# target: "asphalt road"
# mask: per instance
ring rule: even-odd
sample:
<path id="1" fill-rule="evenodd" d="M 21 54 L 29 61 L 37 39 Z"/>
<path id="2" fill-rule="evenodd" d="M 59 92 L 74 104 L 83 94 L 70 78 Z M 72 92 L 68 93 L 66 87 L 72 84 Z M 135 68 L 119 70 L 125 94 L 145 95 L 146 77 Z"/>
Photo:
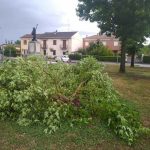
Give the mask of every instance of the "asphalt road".
<path id="1" fill-rule="evenodd" d="M 150 64 L 136 63 L 135 62 L 135 66 L 139 67 L 143 67 L 150 68 Z M 117 65 L 118 64 L 119 65 L 121 63 L 108 62 L 100 62 L 105 65 L 106 64 Z M 130 63 L 126 63 L 126 66 L 130 66 Z"/>

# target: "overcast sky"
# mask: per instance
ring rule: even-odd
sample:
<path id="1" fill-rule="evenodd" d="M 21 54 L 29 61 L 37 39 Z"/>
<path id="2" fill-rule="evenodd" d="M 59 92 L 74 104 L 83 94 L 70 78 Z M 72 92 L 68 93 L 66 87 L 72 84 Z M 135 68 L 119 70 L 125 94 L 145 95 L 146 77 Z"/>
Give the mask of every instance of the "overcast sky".
<path id="1" fill-rule="evenodd" d="M 99 32 L 99 30 L 96 23 L 91 23 L 83 21 L 79 21 L 79 19 L 76 15 L 76 13 L 75 9 L 77 8 L 78 0 L 0 0 L 0 42 L 7 40 L 17 40 L 21 36 L 28 33 L 31 33 L 33 25 L 34 26 L 36 26 L 36 24 L 39 24 L 37 32 L 39 33 L 48 32 L 52 32 L 57 30 L 60 31 L 78 31 L 82 34 L 86 34 L 90 35 L 91 34 L 95 34 Z"/>

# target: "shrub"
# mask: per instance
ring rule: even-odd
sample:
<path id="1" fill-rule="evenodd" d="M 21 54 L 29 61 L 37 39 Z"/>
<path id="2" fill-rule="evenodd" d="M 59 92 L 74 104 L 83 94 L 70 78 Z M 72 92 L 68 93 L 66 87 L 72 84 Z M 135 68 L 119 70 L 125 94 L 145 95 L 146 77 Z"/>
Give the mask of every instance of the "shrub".
<path id="1" fill-rule="evenodd" d="M 102 61 L 103 61 L 106 62 L 104 61 L 109 62 L 120 62 L 121 58 L 120 56 L 94 56 L 97 60 Z"/>
<path id="2" fill-rule="evenodd" d="M 70 65 L 62 63 L 47 65 L 45 61 L 41 58 L 32 57 L 25 60 L 21 58 L 14 61 L 8 61 L 3 63 L 0 67 L 0 114 L 0 119 L 8 119 L 15 120 L 18 124 L 23 125 L 44 124 L 45 128 L 44 133 L 50 133 L 55 132 L 61 125 L 64 121 L 68 121 L 71 126 L 77 124 L 81 124 L 89 123 L 94 118 L 100 119 L 106 123 L 117 135 L 128 142 L 129 144 L 133 143 L 137 136 L 140 128 L 140 125 L 138 113 L 135 110 L 131 109 L 121 101 L 120 102 L 119 97 L 112 85 L 112 81 L 107 74 L 103 72 L 103 66 L 96 61 L 96 59 L 90 57 L 86 58 L 79 62 L 75 65 Z"/>
<path id="3" fill-rule="evenodd" d="M 70 54 L 69 57 L 71 60 L 81 60 L 82 58 L 82 54 L 78 53 L 74 53 L 76 54 Z"/>
<path id="4" fill-rule="evenodd" d="M 150 56 L 144 56 L 143 59 L 143 63 L 148 63 L 149 65 L 150 61 Z"/>
<path id="5" fill-rule="evenodd" d="M 120 62 L 121 58 L 120 56 L 102 56 L 94 55 L 92 56 L 98 60 L 98 61 L 111 62 Z M 71 60 L 80 60 L 89 56 L 90 55 L 81 55 L 80 53 L 76 53 L 74 54 L 70 54 L 69 57 Z"/>

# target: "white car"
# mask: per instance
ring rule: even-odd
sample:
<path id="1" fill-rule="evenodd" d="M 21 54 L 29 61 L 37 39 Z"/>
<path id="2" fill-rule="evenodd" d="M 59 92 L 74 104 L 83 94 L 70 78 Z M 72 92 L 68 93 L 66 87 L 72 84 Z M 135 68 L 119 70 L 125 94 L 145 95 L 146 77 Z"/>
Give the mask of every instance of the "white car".
<path id="1" fill-rule="evenodd" d="M 69 56 L 68 55 L 64 55 L 60 57 L 58 55 L 55 59 L 56 62 L 62 61 L 65 62 L 70 62 Z"/>
<path id="2" fill-rule="evenodd" d="M 67 55 L 63 55 L 61 58 L 62 61 L 65 62 L 70 62 L 69 56 Z"/>

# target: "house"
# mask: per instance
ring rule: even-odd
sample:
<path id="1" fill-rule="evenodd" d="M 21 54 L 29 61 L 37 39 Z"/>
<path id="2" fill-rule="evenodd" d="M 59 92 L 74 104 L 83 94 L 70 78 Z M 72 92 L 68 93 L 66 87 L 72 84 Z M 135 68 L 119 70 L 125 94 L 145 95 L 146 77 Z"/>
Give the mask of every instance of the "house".
<path id="1" fill-rule="evenodd" d="M 3 49 L 4 51 L 4 48 L 8 45 L 6 44 L 1 44 L 0 47 L 1 52 Z"/>
<path id="2" fill-rule="evenodd" d="M 83 39 L 83 48 L 85 48 L 89 46 L 91 42 L 92 43 L 101 42 L 102 44 L 110 49 L 115 53 L 117 53 L 121 50 L 121 46 L 120 42 L 118 38 L 115 38 L 115 36 L 108 36 L 104 34 L 102 35 L 97 34 L 99 35 L 87 36 L 87 37 Z"/>
<path id="3" fill-rule="evenodd" d="M 83 42 L 82 38 L 78 32 L 59 32 L 55 31 L 57 32 L 46 32 L 41 34 L 37 34 L 37 41 L 40 43 L 42 52 L 45 55 L 53 57 L 56 56 L 61 56 L 63 55 L 72 53 L 76 51 L 83 46 Z M 32 36 L 31 34 L 27 34 L 21 37 L 21 51 L 22 55 L 24 55 L 28 54 L 28 43 L 32 40 Z"/>
<path id="4" fill-rule="evenodd" d="M 16 48 L 16 52 L 17 56 L 20 56 L 21 54 L 21 48 L 20 44 L 14 44 L 12 45 Z"/>

